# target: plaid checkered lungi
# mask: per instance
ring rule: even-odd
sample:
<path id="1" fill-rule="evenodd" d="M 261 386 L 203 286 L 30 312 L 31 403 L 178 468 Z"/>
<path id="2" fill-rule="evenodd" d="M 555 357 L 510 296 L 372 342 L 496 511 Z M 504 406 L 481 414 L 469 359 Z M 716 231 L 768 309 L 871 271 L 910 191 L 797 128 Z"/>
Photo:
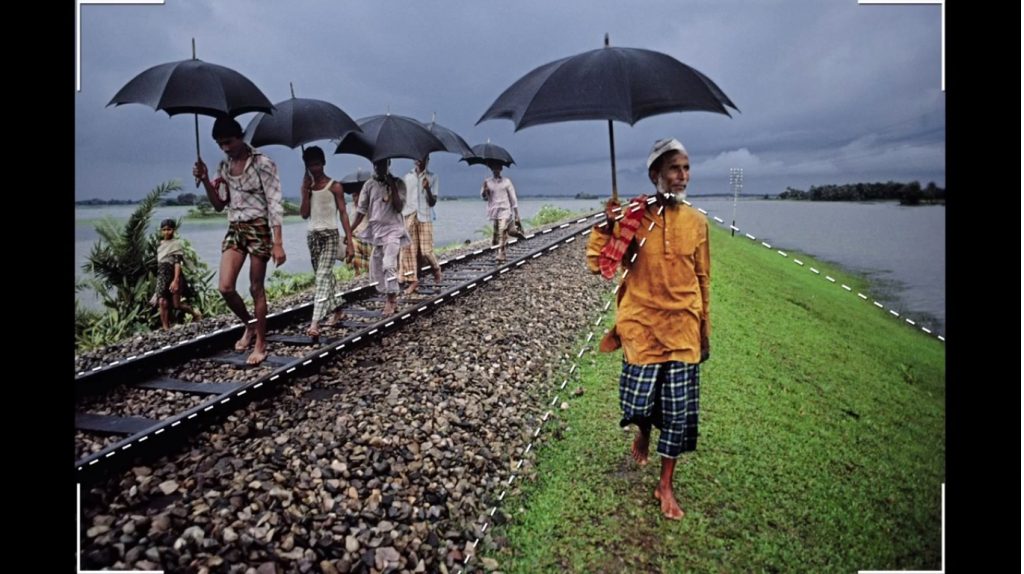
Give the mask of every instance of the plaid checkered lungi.
<path id="1" fill-rule="evenodd" d="M 373 245 L 367 242 L 353 236 L 352 238 L 354 247 L 354 252 L 352 261 L 352 265 L 356 275 L 361 273 L 368 272 L 370 259 L 373 249 Z"/>
<path id="2" fill-rule="evenodd" d="M 409 244 L 401 248 L 399 260 L 399 276 L 401 281 L 406 282 L 417 280 L 421 259 L 434 269 L 440 268 L 434 252 L 433 222 L 419 221 L 415 212 L 404 219 L 411 239 Z"/>
<path id="3" fill-rule="evenodd" d="M 339 244 L 339 235 L 337 230 L 315 230 L 307 232 L 307 244 L 309 248 L 315 275 L 315 284 L 313 321 L 319 321 L 331 311 L 338 307 L 342 302 L 337 295 L 336 281 L 333 271 L 333 265 L 337 255 Z"/>
<path id="4" fill-rule="evenodd" d="M 661 430 L 656 453 L 668 458 L 676 458 L 683 452 L 695 450 L 698 436 L 699 388 L 699 364 L 691 364 L 675 361 L 645 365 L 635 365 L 624 362 L 620 378 L 620 404 L 624 415 L 619 426 L 650 424 Z"/>

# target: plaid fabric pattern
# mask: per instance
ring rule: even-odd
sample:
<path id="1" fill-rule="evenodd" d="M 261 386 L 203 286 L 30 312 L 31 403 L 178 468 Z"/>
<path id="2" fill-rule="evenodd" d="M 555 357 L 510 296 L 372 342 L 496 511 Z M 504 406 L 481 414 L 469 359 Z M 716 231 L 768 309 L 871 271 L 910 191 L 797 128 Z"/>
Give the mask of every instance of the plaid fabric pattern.
<path id="1" fill-rule="evenodd" d="M 609 279 L 613 277 L 627 249 L 642 221 L 644 216 L 646 203 L 646 196 L 642 195 L 629 202 L 623 209 L 623 217 L 619 223 L 620 232 L 618 237 L 612 237 L 600 252 L 599 265 L 603 278 Z"/>
<path id="2" fill-rule="evenodd" d="M 276 164 L 268 157 L 250 146 L 251 155 L 240 175 L 236 176 L 230 175 L 229 163 L 226 159 L 220 161 L 214 185 L 221 199 L 228 201 L 228 218 L 231 222 L 252 220 L 258 218 L 268 218 L 271 225 L 281 225 L 283 214 L 282 192 Z"/>
<path id="3" fill-rule="evenodd" d="M 667 458 L 677 458 L 681 453 L 696 450 L 698 433 L 699 391 L 699 364 L 692 364 L 675 361 L 645 365 L 634 365 L 624 361 L 620 379 L 620 405 L 624 414 L 619 426 L 650 424 L 661 430 L 656 452 Z"/>
<path id="4" fill-rule="evenodd" d="M 433 226 L 432 222 L 426 222 L 418 220 L 417 211 L 405 217 L 405 222 L 411 239 L 411 243 L 401 248 L 399 262 L 399 274 L 401 281 L 412 281 L 418 279 L 419 263 L 422 260 L 426 262 L 430 268 L 439 269 L 439 264 L 433 251 L 434 247 Z"/>
<path id="5" fill-rule="evenodd" d="M 269 259 L 271 255 L 272 239 L 269 225 L 265 217 L 248 221 L 231 221 L 222 244 L 222 252 L 230 249 L 234 249 L 243 253 L 248 253 L 253 256 Z"/>
<path id="6" fill-rule="evenodd" d="M 511 217 L 502 217 L 492 220 L 493 226 L 492 241 L 492 245 L 497 245 L 497 259 L 502 260 L 506 259 L 506 254 L 508 239 L 508 230 Z"/>
<path id="7" fill-rule="evenodd" d="M 307 242 L 315 275 L 315 284 L 313 320 L 318 322 L 340 305 L 342 301 L 336 295 L 336 281 L 333 271 L 333 265 L 338 251 L 339 237 L 337 230 L 314 230 L 307 233 Z"/>
<path id="8" fill-rule="evenodd" d="M 353 237 L 354 252 L 353 257 L 352 264 L 356 275 L 369 271 L 369 263 L 373 248 L 373 245 L 360 239 Z"/>

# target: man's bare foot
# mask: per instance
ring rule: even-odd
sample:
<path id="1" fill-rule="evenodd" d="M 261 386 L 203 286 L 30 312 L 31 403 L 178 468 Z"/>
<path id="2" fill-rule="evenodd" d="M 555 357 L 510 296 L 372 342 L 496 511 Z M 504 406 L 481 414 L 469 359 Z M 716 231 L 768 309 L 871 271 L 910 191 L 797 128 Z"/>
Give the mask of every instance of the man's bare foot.
<path id="1" fill-rule="evenodd" d="M 234 348 L 237 352 L 244 352 L 252 343 L 255 331 L 255 326 L 247 326 L 241 338 L 235 343 Z"/>
<path id="2" fill-rule="evenodd" d="M 390 300 L 386 302 L 382 312 L 383 317 L 388 317 L 394 314 L 397 310 L 397 306 L 394 302 Z"/>
<path id="3" fill-rule="evenodd" d="M 438 267 L 434 269 L 434 274 L 435 284 L 440 284 L 442 275 L 441 276 L 441 271 L 439 267 Z"/>
<path id="4" fill-rule="evenodd" d="M 198 321 L 202 320 L 203 317 L 200 311 L 194 309 L 192 312 L 193 318 L 194 321 Z"/>
<path id="5" fill-rule="evenodd" d="M 643 466 L 647 464 L 649 459 L 649 441 L 650 435 L 639 430 L 638 430 L 631 449 L 631 455 L 638 465 Z"/>
<path id="6" fill-rule="evenodd" d="M 684 512 L 678 504 L 671 488 L 662 489 L 659 483 L 654 492 L 654 497 L 660 501 L 661 510 L 664 517 L 673 520 L 679 520 L 683 518 Z"/>
<path id="7" fill-rule="evenodd" d="M 316 339 L 320 336 L 319 328 L 317 324 L 311 324 L 306 332 L 309 337 Z"/>
<path id="8" fill-rule="evenodd" d="M 338 327 L 344 318 L 344 312 L 339 309 L 334 312 L 330 321 L 325 323 L 324 322 L 324 326 L 330 328 Z"/>
<path id="9" fill-rule="evenodd" d="M 248 365 L 257 365 L 264 361 L 267 355 L 265 345 L 261 345 L 257 344 L 253 351 L 248 357 L 246 361 Z"/>
<path id="10" fill-rule="evenodd" d="M 413 294 L 417 291 L 419 283 L 418 280 L 412 280 L 409 285 L 404 292 L 405 296 L 409 296 Z"/>

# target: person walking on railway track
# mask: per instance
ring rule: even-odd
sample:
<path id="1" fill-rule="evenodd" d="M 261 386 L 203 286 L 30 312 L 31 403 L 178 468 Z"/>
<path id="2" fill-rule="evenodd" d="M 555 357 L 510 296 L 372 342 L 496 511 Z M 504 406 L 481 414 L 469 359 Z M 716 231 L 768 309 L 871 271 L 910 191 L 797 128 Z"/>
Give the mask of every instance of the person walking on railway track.
<path id="1" fill-rule="evenodd" d="M 374 162 L 374 175 L 363 185 L 356 208 L 357 215 L 352 227 L 358 228 L 365 218 L 368 223 L 360 238 L 374 245 L 370 263 L 370 277 L 375 282 L 377 291 L 385 294 L 386 302 L 382 312 L 385 317 L 392 315 L 397 311 L 398 279 L 398 259 L 400 249 L 411 241 L 402 216 L 406 191 L 404 182 L 389 173 L 390 159 L 385 159 Z"/>
<path id="2" fill-rule="evenodd" d="M 267 304 L 264 283 L 268 261 L 272 258 L 278 267 L 286 262 L 282 233 L 283 208 L 281 186 L 276 164 L 267 156 L 244 141 L 242 127 L 231 117 L 220 117 L 215 120 L 211 136 L 227 157 L 219 163 L 216 180 L 210 181 L 206 164 L 198 159 L 192 173 L 203 185 L 208 198 L 216 211 L 228 210 L 228 231 L 223 241 L 219 273 L 219 290 L 228 306 L 246 325 L 244 334 L 235 344 L 236 351 L 243 352 L 255 341 L 254 349 L 247 359 L 247 363 L 253 365 L 261 363 L 267 356 L 266 333 Z M 250 292 L 253 298 L 255 321 L 236 289 L 237 278 L 247 256 L 250 256 Z"/>
<path id="3" fill-rule="evenodd" d="M 373 245 L 361 238 L 365 235 L 368 224 L 366 218 L 357 226 L 352 225 L 352 237 L 354 249 L 351 258 L 346 258 L 350 263 L 356 277 L 369 272 L 369 264 L 372 253 Z M 360 191 L 356 190 L 353 194 L 353 205 L 357 205 L 360 197 Z"/>
<path id="4" fill-rule="evenodd" d="M 485 163 L 492 171 L 492 177 L 484 180 L 481 190 L 481 197 L 487 201 L 487 214 L 493 225 L 492 245 L 498 245 L 496 261 L 503 263 L 506 259 L 506 251 L 510 225 L 514 213 L 514 222 L 520 222 L 517 198 L 515 189 L 510 179 L 502 175 L 503 164 L 496 160 L 490 160 Z"/>
<path id="5" fill-rule="evenodd" d="M 342 315 L 340 308 L 342 301 L 338 296 L 333 266 L 338 257 L 339 247 L 339 232 L 337 223 L 339 216 L 344 234 L 346 259 L 352 260 L 354 249 L 342 185 L 325 174 L 324 169 L 326 161 L 324 151 L 319 146 L 312 146 L 302 151 L 306 170 L 300 189 L 300 215 L 308 221 L 307 241 L 315 275 L 314 303 L 312 319 L 306 334 L 316 339 L 320 334 L 320 322 L 329 312 L 333 311 L 332 323 L 325 325 L 331 327 L 341 321 Z"/>
<path id="6" fill-rule="evenodd" d="M 409 245 L 402 248 L 400 253 L 399 270 L 401 281 L 409 283 L 405 293 L 410 295 L 416 292 L 419 284 L 419 273 L 421 261 L 427 262 L 433 270 L 435 282 L 440 283 L 441 277 L 441 269 L 434 252 L 433 221 L 433 208 L 437 201 L 439 191 L 438 176 L 427 169 L 429 159 L 429 154 L 414 163 L 414 168 L 403 178 L 407 192 L 403 215 L 411 240 Z"/>
<path id="7" fill-rule="evenodd" d="M 615 209 L 617 202 L 609 201 L 606 209 L 607 221 L 596 226 L 587 244 L 587 264 L 590 271 L 612 279 L 620 264 L 628 271 L 617 291 L 616 323 L 601 341 L 600 350 L 607 352 L 622 348 L 624 355 L 619 384 L 622 427 L 634 424 L 639 428 L 630 452 L 637 464 L 647 464 L 652 425 L 661 429 L 656 451 L 662 459 L 660 479 L 654 494 L 666 519 L 681 519 L 684 514 L 676 498 L 672 482 L 677 459 L 682 453 L 696 449 L 698 430 L 700 364 L 710 357 L 710 259 L 707 218 L 683 203 L 690 176 L 690 162 L 684 146 L 676 139 L 657 140 L 647 160 L 648 176 L 656 189 L 655 202 L 649 203 L 644 195 L 635 199 L 618 213 Z"/>
<path id="8" fill-rule="evenodd" d="M 173 219 L 164 219 L 160 225 L 160 232 L 162 239 L 157 248 L 157 281 L 156 294 L 162 327 L 165 331 L 170 329 L 170 309 L 179 309 L 192 314 L 194 322 L 202 319 L 201 313 L 181 300 L 193 292 L 183 273 L 184 255 L 184 248 L 180 240 L 175 237 L 177 222 Z"/>

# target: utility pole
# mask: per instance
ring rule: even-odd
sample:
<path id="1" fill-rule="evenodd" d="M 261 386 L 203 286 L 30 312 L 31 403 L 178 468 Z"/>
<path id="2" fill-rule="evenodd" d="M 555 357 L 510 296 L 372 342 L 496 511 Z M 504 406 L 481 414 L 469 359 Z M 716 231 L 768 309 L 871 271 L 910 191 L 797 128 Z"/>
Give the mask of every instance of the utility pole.
<path id="1" fill-rule="evenodd" d="M 731 236 L 735 236 L 736 228 L 736 215 L 738 196 L 743 186 L 743 168 L 730 168 L 730 173 L 729 177 L 730 185 L 732 189 L 734 197 Z"/>

